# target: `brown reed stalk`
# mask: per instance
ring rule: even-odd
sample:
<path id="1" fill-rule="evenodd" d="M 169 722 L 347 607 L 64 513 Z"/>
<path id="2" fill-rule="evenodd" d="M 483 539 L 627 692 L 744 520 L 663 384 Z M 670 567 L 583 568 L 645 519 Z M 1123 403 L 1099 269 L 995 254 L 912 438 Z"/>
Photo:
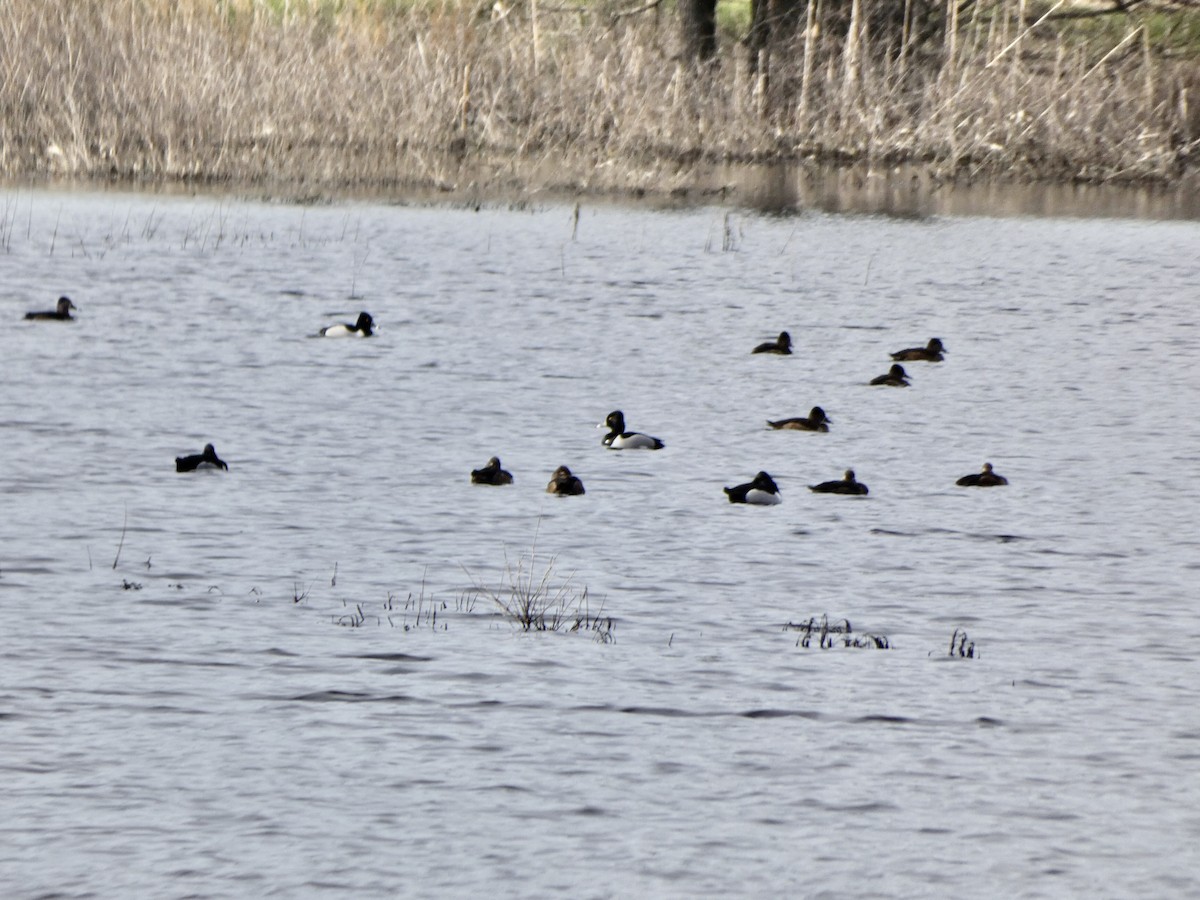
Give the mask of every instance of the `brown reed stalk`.
<path id="1" fill-rule="evenodd" d="M 223 0 L 0 0 L 0 175 L 287 184 L 306 190 L 447 184 L 478 177 L 497 183 L 536 179 L 556 188 L 670 190 L 699 165 L 797 160 L 878 165 L 919 162 L 938 175 L 1175 181 L 1195 163 L 1200 122 L 1195 96 L 1200 84 L 1196 59 L 1162 53 L 1132 18 L 1124 40 L 1100 48 L 1072 37 L 1055 17 L 1027 9 L 1023 0 L 976 4 L 957 22 L 959 3 L 948 2 L 944 35 L 932 46 L 912 29 L 912 2 L 894 39 L 878 24 L 886 3 L 853 0 L 849 25 L 816 0 L 798 8 L 795 29 L 774 31 L 758 79 L 741 77 L 746 51 L 724 38 L 714 63 L 698 71 L 680 62 L 674 20 L 650 4 L 636 14 L 615 16 L 593 7 L 425 3 Z"/>

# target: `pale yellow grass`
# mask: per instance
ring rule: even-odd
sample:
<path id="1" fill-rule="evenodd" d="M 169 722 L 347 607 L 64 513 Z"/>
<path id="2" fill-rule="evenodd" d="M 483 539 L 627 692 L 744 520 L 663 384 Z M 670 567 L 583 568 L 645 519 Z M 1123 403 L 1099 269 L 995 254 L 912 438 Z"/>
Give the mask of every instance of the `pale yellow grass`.
<path id="1" fill-rule="evenodd" d="M 697 163 L 796 160 L 920 164 L 939 175 L 1170 182 L 1194 165 L 1200 128 L 1197 66 L 1158 57 L 1135 28 L 1110 47 L 1069 46 L 1017 23 L 1017 3 L 997 3 L 991 14 L 960 23 L 951 45 L 899 61 L 872 44 L 867 26 L 849 42 L 826 29 L 771 52 L 769 79 L 751 80 L 742 46 L 725 39 L 717 63 L 700 73 L 679 63 L 674 18 L 661 11 L 614 19 L 610 7 L 520 6 L 306 2 L 99 0 L 0 0 L 0 175 L 285 184 L 304 189 L 437 184 L 466 161 L 490 178 L 520 178 L 520 171 L 538 171 L 566 186 L 652 189 L 677 182 Z"/>

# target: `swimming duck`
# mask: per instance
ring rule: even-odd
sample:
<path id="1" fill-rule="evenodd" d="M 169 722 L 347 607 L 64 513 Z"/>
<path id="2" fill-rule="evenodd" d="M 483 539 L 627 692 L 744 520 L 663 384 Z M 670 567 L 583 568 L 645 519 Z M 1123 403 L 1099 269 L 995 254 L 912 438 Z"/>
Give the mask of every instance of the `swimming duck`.
<path id="1" fill-rule="evenodd" d="M 646 449 L 655 450 L 662 449 L 665 445 L 660 439 L 641 433 L 625 431 L 625 420 L 622 412 L 618 410 L 610 413 L 603 424 L 597 426 L 598 428 L 609 427 L 609 432 L 602 440 L 602 444 L 612 449 Z"/>
<path id="2" fill-rule="evenodd" d="M 775 341 L 762 343 L 755 347 L 752 354 L 767 353 L 786 355 L 791 355 L 791 341 L 789 333 L 783 330 Z"/>
<path id="3" fill-rule="evenodd" d="M 957 486 L 975 486 L 986 487 L 1008 485 L 1006 478 L 994 472 L 991 462 L 985 462 L 980 473 L 966 475 L 956 481 Z"/>
<path id="4" fill-rule="evenodd" d="M 505 485 L 514 483 L 511 473 L 501 468 L 499 457 L 491 457 L 484 467 L 471 471 L 471 483 L 493 485 Z"/>
<path id="5" fill-rule="evenodd" d="M 176 458 L 176 472 L 189 472 L 201 469 L 215 469 L 228 470 L 228 465 L 218 458 L 214 446 L 210 443 L 205 445 L 203 453 Z"/>
<path id="6" fill-rule="evenodd" d="M 945 350 L 941 340 L 935 337 L 930 339 L 926 347 L 904 349 L 890 354 L 892 359 L 898 361 L 923 361 L 938 362 L 942 361 Z"/>
<path id="7" fill-rule="evenodd" d="M 797 417 L 774 421 L 768 420 L 767 424 L 772 428 L 778 430 L 782 429 L 821 432 L 829 432 L 828 426 L 832 422 L 821 407 L 815 405 L 810 412 L 809 417 Z"/>
<path id="8" fill-rule="evenodd" d="M 810 490 L 814 492 L 854 495 L 865 495 L 869 493 L 867 485 L 857 481 L 853 470 L 847 470 L 841 480 L 823 482 L 817 485 L 810 485 Z"/>
<path id="9" fill-rule="evenodd" d="M 907 374 L 902 366 L 898 364 L 893 364 L 888 373 L 878 376 L 871 380 L 870 385 L 882 385 L 900 387 L 906 387 L 910 384 Z"/>
<path id="10" fill-rule="evenodd" d="M 78 309 L 68 297 L 62 295 L 57 302 L 56 309 L 52 311 L 35 311 L 27 312 L 24 317 L 27 320 L 56 320 L 61 321 L 70 320 L 74 320 L 70 313 L 72 309 Z"/>
<path id="11" fill-rule="evenodd" d="M 368 337 L 373 336 L 374 321 L 371 315 L 365 311 L 360 313 L 354 325 L 344 323 L 323 327 L 317 336 L 326 337 Z"/>
<path id="12" fill-rule="evenodd" d="M 760 470 L 751 482 L 733 487 L 724 487 L 730 503 L 743 503 L 757 505 L 773 505 L 781 502 L 780 490 L 769 474 Z"/>
<path id="13" fill-rule="evenodd" d="M 581 495 L 586 492 L 580 479 L 572 474 L 568 467 L 564 465 L 559 467 L 553 472 L 552 477 L 546 488 L 546 492 L 566 495 Z"/>

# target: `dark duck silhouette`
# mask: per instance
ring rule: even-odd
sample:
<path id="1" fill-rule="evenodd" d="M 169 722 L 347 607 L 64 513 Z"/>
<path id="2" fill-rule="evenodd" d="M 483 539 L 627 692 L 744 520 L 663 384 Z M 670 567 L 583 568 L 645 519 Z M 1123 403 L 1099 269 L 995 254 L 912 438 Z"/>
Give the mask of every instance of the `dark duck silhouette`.
<path id="1" fill-rule="evenodd" d="M 618 410 L 610 413 L 607 417 L 605 422 L 597 427 L 609 427 L 609 432 L 602 440 L 602 444 L 612 449 L 645 449 L 656 450 L 664 448 L 664 443 L 659 439 L 642 433 L 625 431 L 625 420 L 622 412 Z"/>
<path id="2" fill-rule="evenodd" d="M 881 385 L 899 387 L 906 387 L 910 384 L 908 375 L 900 364 L 893 364 L 890 368 L 888 373 L 873 378 L 870 383 L 872 385 Z"/>
<path id="3" fill-rule="evenodd" d="M 935 337 L 930 339 L 925 347 L 904 349 L 890 354 L 891 358 L 896 361 L 923 361 L 938 362 L 942 361 L 946 352 L 941 340 Z"/>
<path id="4" fill-rule="evenodd" d="M 778 430 L 797 430 L 819 432 L 829 432 L 828 426 L 832 422 L 821 407 L 814 406 L 807 417 L 796 417 L 773 421 L 769 419 L 767 423 L 771 428 Z"/>
<path id="5" fill-rule="evenodd" d="M 512 474 L 501 467 L 501 463 L 498 457 L 492 456 L 484 466 L 471 472 L 471 482 L 476 484 L 497 485 L 506 485 L 514 483 Z"/>
<path id="6" fill-rule="evenodd" d="M 203 453 L 176 458 L 176 472 L 189 472 L 201 469 L 213 469 L 228 470 L 228 465 L 217 456 L 214 446 L 210 443 L 205 445 Z"/>
<path id="7" fill-rule="evenodd" d="M 58 299 L 55 310 L 49 311 L 33 311 L 25 313 L 24 320 L 74 321 L 69 310 L 78 309 L 68 297 L 63 296 Z"/>
<path id="8" fill-rule="evenodd" d="M 994 472 L 991 462 L 985 462 L 980 473 L 966 475 L 956 481 L 957 486 L 975 486 L 986 487 L 1008 485 L 1006 478 Z"/>
<path id="9" fill-rule="evenodd" d="M 754 354 L 760 354 L 765 353 L 769 354 L 790 355 L 792 351 L 791 348 L 791 339 L 787 330 L 780 333 L 775 341 L 762 343 L 755 347 L 752 352 Z"/>
<path id="10" fill-rule="evenodd" d="M 584 485 L 579 478 L 572 474 L 568 467 L 564 465 L 559 467 L 553 472 L 552 477 L 546 488 L 546 492 L 564 495 L 581 495 L 585 493 Z"/>
<path id="11" fill-rule="evenodd" d="M 809 486 L 811 491 L 821 493 L 829 493 L 851 495 L 867 495 L 869 491 L 867 485 L 857 481 L 853 470 L 846 470 L 842 479 Z"/>
<path id="12" fill-rule="evenodd" d="M 751 482 L 723 489 L 731 503 L 740 503 L 756 505 L 773 505 L 781 502 L 781 498 L 779 488 L 769 474 L 760 470 Z"/>

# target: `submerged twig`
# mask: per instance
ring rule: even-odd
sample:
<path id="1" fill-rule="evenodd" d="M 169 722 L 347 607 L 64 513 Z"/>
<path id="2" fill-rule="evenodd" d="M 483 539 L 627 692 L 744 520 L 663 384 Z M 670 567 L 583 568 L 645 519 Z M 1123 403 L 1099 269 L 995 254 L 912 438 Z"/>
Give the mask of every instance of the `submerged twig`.
<path id="1" fill-rule="evenodd" d="M 818 638 L 819 649 L 831 649 L 839 643 L 844 647 L 857 648 L 891 649 L 890 640 L 885 634 L 862 633 L 854 634 L 848 618 L 830 624 L 826 613 L 819 620 L 813 615 L 807 621 L 798 623 L 788 622 L 784 624 L 784 630 L 796 630 L 802 633 L 796 645 L 806 649 L 810 647 L 814 632 Z M 834 635 L 840 636 L 836 641 Z"/>
<path id="2" fill-rule="evenodd" d="M 950 643 L 948 655 L 952 657 L 969 658 L 975 658 L 977 654 L 974 641 L 970 641 L 966 630 L 956 628 L 952 635 Z"/>

